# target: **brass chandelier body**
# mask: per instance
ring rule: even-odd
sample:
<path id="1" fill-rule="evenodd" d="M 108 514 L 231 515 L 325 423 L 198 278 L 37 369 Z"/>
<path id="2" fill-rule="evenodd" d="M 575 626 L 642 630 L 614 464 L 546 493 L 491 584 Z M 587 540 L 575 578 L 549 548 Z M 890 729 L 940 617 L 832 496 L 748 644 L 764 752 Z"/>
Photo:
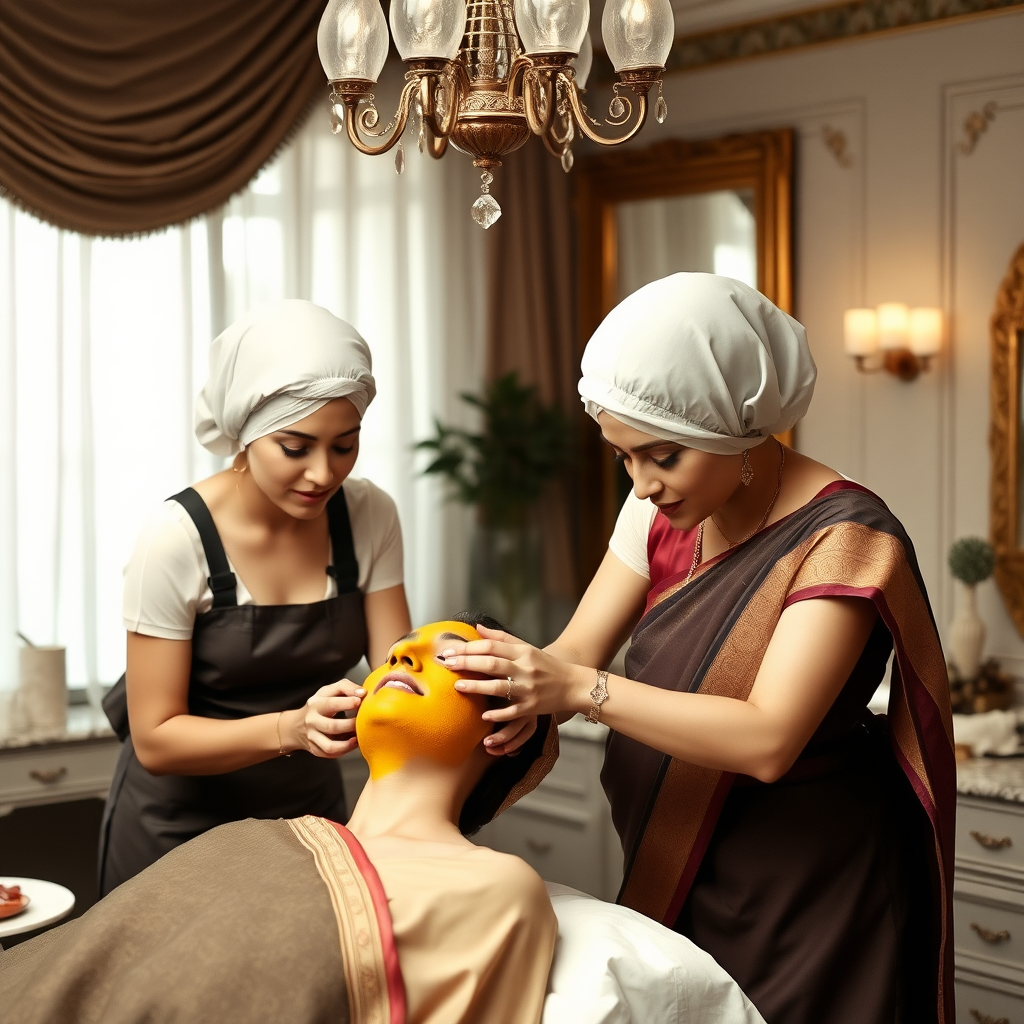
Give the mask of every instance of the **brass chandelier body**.
<path id="1" fill-rule="evenodd" d="M 572 166 L 572 143 L 578 132 L 599 145 L 621 145 L 639 132 L 647 119 L 649 90 L 662 82 L 663 66 L 620 71 L 605 124 L 625 130 L 610 138 L 595 131 L 601 125 L 588 114 L 575 80 L 574 53 L 523 54 L 510 0 L 473 0 L 468 4 L 465 33 L 460 51 L 454 59 L 430 58 L 410 60 L 396 114 L 383 130 L 376 131 L 380 118 L 373 102 L 374 82 L 349 79 L 331 81 L 335 131 L 345 130 L 352 144 L 365 155 L 385 154 L 400 141 L 411 115 L 418 117 L 420 146 L 434 158 L 443 157 L 449 143 L 473 158 L 474 165 L 482 170 L 485 195 L 493 168 L 500 167 L 503 156 L 523 146 L 533 134 L 541 137 L 550 153 L 560 158 L 566 172 Z M 635 101 L 618 93 L 622 84 L 635 94 Z M 659 95 L 659 121 L 665 102 Z"/>

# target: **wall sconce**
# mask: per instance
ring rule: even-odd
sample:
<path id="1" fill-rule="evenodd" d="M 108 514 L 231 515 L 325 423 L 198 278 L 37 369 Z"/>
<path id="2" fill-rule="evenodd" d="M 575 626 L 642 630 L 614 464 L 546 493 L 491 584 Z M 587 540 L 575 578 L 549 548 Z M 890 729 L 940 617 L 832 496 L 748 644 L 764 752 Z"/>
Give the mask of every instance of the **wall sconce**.
<path id="1" fill-rule="evenodd" d="M 929 368 L 932 358 L 942 350 L 943 316 L 941 309 L 925 307 L 912 309 L 901 303 L 883 303 L 875 309 L 865 308 L 847 309 L 844 315 L 844 346 L 846 354 L 854 359 L 858 369 L 863 372 L 874 372 L 884 369 L 905 381 L 914 380 L 922 370 Z"/>

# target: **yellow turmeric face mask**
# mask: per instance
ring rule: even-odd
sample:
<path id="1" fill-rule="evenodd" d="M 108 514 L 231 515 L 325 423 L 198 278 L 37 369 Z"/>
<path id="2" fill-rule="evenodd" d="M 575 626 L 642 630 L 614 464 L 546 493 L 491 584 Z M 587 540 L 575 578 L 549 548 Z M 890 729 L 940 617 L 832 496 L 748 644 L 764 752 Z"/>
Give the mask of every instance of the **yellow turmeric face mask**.
<path id="1" fill-rule="evenodd" d="M 484 697 L 460 693 L 453 686 L 460 677 L 440 661 L 441 652 L 453 642 L 481 639 L 476 630 L 463 622 L 445 621 L 423 626 L 397 642 L 392 648 L 387 662 L 368 676 L 363 685 L 366 691 L 356 718 L 356 733 L 361 751 L 369 764 L 371 777 L 377 780 L 417 758 L 452 766 L 462 765 L 493 727 L 480 717 L 487 707 Z"/>

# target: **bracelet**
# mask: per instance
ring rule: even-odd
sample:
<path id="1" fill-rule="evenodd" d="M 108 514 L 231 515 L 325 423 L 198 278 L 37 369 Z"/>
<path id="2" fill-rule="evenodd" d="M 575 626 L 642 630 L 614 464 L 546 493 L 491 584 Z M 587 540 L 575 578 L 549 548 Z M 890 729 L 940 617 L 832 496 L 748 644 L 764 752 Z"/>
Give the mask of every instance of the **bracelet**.
<path id="1" fill-rule="evenodd" d="M 276 730 L 279 747 L 278 756 L 290 757 L 291 753 L 284 751 L 280 730 L 280 723 L 284 712 L 282 710 L 279 714 L 276 723 Z"/>
<path id="2" fill-rule="evenodd" d="M 592 704 L 590 711 L 586 717 L 586 721 L 593 724 L 599 724 L 601 707 L 609 695 L 607 687 L 608 672 L 603 670 L 597 670 L 597 683 L 590 693 Z"/>

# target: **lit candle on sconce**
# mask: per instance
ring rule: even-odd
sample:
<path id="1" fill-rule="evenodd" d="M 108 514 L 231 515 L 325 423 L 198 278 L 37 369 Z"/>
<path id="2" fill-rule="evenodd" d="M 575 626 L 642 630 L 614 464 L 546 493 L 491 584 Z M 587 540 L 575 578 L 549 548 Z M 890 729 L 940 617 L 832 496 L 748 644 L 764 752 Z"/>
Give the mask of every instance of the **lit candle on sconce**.
<path id="1" fill-rule="evenodd" d="M 883 368 L 906 381 L 911 381 L 930 365 L 931 359 L 941 351 L 944 326 L 942 310 L 935 308 L 908 308 L 907 304 L 890 302 L 879 305 L 877 309 L 865 308 L 847 309 L 844 314 L 844 348 L 861 372 L 874 372 Z"/>
<path id="2" fill-rule="evenodd" d="M 847 355 L 855 358 L 873 355 L 879 348 L 879 332 L 877 312 L 870 308 L 854 308 L 844 311 L 844 346 Z"/>
<path id="3" fill-rule="evenodd" d="M 943 317 L 941 309 L 924 307 L 909 310 L 909 343 L 911 351 L 920 358 L 927 361 L 938 354 L 941 350 L 944 330 Z"/>
<path id="4" fill-rule="evenodd" d="M 887 351 L 909 349 L 909 308 L 904 304 L 891 302 L 881 304 L 877 308 L 879 347 Z"/>

